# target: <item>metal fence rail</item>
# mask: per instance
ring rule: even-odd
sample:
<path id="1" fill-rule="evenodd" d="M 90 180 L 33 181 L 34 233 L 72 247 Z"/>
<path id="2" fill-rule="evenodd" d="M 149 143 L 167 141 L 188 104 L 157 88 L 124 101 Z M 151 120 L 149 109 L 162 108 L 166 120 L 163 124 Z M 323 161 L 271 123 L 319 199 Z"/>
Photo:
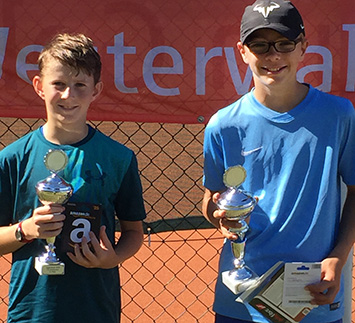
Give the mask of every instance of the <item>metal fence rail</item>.
<path id="1" fill-rule="evenodd" d="M 201 202 L 203 193 L 201 184 L 202 174 L 202 159 L 203 125 L 166 124 L 123 122 L 96 122 L 89 122 L 99 130 L 129 147 L 136 153 L 141 174 L 147 217 L 144 226 L 146 235 L 143 247 L 134 257 L 123 264 L 120 269 L 122 288 L 122 322 L 159 322 L 163 323 L 176 322 L 211 322 L 213 315 L 211 310 L 214 285 L 217 274 L 218 253 L 222 243 L 221 235 L 206 222 L 201 215 Z M 45 122 L 43 119 L 31 119 L 1 118 L 0 123 L 0 149 L 27 133 L 37 128 Z M 11 256 L 1 257 L 0 266 L 0 322 L 6 322 L 6 315 L 8 300 L 8 286 L 10 278 Z"/>

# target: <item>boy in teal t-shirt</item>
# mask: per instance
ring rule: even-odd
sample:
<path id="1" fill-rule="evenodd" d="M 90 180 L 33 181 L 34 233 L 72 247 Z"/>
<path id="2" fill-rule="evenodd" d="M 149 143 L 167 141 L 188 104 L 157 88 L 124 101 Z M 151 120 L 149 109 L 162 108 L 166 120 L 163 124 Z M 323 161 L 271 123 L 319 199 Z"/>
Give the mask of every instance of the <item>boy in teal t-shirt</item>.
<path id="1" fill-rule="evenodd" d="M 117 266 L 137 252 L 143 243 L 142 221 L 145 217 L 142 189 L 135 155 L 131 150 L 94 129 L 85 122 L 89 106 L 100 94 L 103 86 L 100 80 L 101 62 L 91 40 L 84 35 L 59 34 L 44 49 L 39 58 L 39 75 L 33 78 L 34 91 L 44 100 L 47 114 L 47 122 L 40 128 L 4 148 L 0 153 L 0 254 L 12 253 L 13 258 L 9 297 L 8 322 L 76 322 L 120 322 L 120 286 Z M 84 202 L 101 206 L 102 212 L 100 232 L 98 238 L 90 231 L 91 247 L 85 237 L 80 244 L 76 244 L 73 252 L 62 252 L 59 245 L 56 251 L 60 260 L 65 263 L 65 274 L 60 276 L 52 275 L 39 275 L 34 266 L 34 259 L 43 253 L 47 237 L 57 237 L 56 242 L 62 239 L 65 206 L 56 204 L 42 205 L 37 198 L 35 189 L 36 183 L 50 175 L 42 160 L 48 151 L 61 148 L 68 157 L 68 165 L 59 175 L 73 186 L 73 195 L 68 202 Z M 120 221 L 121 233 L 119 240 L 115 241 L 115 217 Z"/>

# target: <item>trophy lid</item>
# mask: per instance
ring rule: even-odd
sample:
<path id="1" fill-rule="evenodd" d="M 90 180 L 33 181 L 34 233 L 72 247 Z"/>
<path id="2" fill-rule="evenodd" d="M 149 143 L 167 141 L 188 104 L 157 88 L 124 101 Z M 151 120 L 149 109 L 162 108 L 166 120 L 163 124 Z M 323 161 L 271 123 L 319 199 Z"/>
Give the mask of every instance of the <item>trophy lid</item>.
<path id="1" fill-rule="evenodd" d="M 218 207 L 221 209 L 238 210 L 251 208 L 255 206 L 257 202 L 255 198 L 249 193 L 245 191 L 239 189 L 233 188 L 228 188 L 226 191 L 221 194 L 220 198 L 217 203 Z"/>
<path id="2" fill-rule="evenodd" d="M 53 175 L 49 176 L 43 180 L 38 182 L 36 186 L 37 189 L 46 191 L 57 192 L 66 192 L 72 190 L 72 186 L 64 180 L 59 176 L 55 174 L 51 174 Z"/>

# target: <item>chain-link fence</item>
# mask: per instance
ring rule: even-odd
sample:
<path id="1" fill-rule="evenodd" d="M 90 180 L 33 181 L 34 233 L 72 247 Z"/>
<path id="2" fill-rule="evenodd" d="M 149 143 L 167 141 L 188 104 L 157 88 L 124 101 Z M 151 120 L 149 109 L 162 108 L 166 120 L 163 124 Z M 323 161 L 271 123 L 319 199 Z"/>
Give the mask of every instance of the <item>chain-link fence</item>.
<path id="1" fill-rule="evenodd" d="M 164 323 L 175 322 L 212 322 L 213 313 L 211 309 L 213 298 L 213 293 L 217 270 L 218 253 L 222 243 L 221 235 L 206 222 L 201 215 L 201 203 L 203 192 L 201 184 L 202 176 L 202 159 L 203 125 L 165 124 L 122 122 L 90 122 L 94 127 L 135 151 L 140 168 L 147 216 L 144 226 L 146 235 L 143 247 L 134 257 L 124 263 L 120 269 L 122 288 L 122 322 L 160 322 Z M 44 123 L 42 119 L 1 118 L 0 123 L 0 149 Z M 10 278 L 11 256 L 5 256 L 0 260 L 0 322 L 6 322 L 6 315 L 8 300 L 8 286 Z"/>
<path id="2" fill-rule="evenodd" d="M 202 174 L 202 155 L 203 125 L 163 124 L 120 122 L 90 122 L 94 127 L 134 150 L 137 155 L 143 187 L 147 217 L 144 226 L 146 235 L 144 245 L 136 255 L 121 266 L 120 271 L 122 287 L 122 322 L 148 323 L 153 322 L 165 323 L 182 322 L 191 323 L 195 322 L 208 323 L 213 322 L 212 302 L 215 280 L 217 276 L 218 256 L 222 241 L 221 235 L 206 222 L 201 215 L 201 203 L 203 192 L 201 184 Z M 1 118 L 0 123 L 0 149 L 44 123 L 42 119 Z M 7 255 L 0 258 L 0 322 L 6 322 L 11 264 L 11 256 Z M 355 322 L 355 312 L 352 312 L 352 322 Z"/>

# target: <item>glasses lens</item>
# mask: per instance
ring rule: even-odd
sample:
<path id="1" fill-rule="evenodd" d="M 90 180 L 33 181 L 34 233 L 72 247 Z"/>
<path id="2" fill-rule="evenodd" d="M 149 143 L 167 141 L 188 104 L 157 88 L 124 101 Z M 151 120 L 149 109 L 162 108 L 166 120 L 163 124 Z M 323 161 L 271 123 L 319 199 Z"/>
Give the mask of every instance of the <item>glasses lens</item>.
<path id="1" fill-rule="evenodd" d="M 269 43 L 267 42 L 253 42 L 246 45 L 249 47 L 250 51 L 256 54 L 261 54 L 266 53 L 269 49 Z"/>
<path id="2" fill-rule="evenodd" d="M 251 42 L 247 44 L 248 47 L 253 53 L 258 54 L 263 54 L 268 52 L 270 48 L 270 46 L 273 46 L 277 52 L 284 53 L 286 53 L 294 51 L 297 43 L 301 41 L 301 39 L 293 41 L 289 40 L 285 40 L 274 42 Z"/>
<path id="3" fill-rule="evenodd" d="M 274 46 L 277 51 L 282 53 L 291 52 L 295 49 L 295 45 L 296 45 L 294 41 L 279 41 L 274 43 Z"/>

